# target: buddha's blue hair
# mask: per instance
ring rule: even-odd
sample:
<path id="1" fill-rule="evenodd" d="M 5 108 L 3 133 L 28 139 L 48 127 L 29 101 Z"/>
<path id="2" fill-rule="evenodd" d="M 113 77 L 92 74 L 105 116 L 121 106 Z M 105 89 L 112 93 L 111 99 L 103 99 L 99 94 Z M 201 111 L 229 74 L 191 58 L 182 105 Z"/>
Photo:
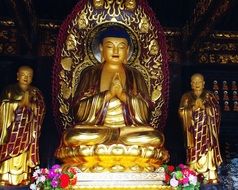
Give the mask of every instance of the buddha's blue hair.
<path id="1" fill-rule="evenodd" d="M 99 35 L 98 38 L 99 43 L 102 43 L 103 39 L 107 37 L 110 37 L 125 38 L 128 42 L 129 45 L 131 42 L 130 36 L 127 31 L 123 27 L 117 26 L 110 26 L 105 28 L 104 28 L 101 30 Z"/>

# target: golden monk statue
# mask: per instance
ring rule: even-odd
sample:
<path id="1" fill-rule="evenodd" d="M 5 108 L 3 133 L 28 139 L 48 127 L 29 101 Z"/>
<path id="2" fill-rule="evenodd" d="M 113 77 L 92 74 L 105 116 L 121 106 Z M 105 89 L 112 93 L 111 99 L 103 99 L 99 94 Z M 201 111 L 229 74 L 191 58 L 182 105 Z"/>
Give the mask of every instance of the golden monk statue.
<path id="1" fill-rule="evenodd" d="M 149 151 L 142 153 L 138 147 L 150 148 L 149 152 L 152 151 L 154 155 L 154 159 L 158 159 L 162 163 L 168 160 L 168 155 L 167 151 L 163 149 L 164 141 L 164 135 L 150 126 L 148 120 L 150 113 L 150 108 L 153 104 L 149 95 L 146 84 L 142 75 L 136 70 L 127 65 L 130 49 L 130 40 L 126 31 L 117 27 L 110 27 L 101 34 L 100 54 L 101 54 L 102 63 L 95 66 L 90 66 L 82 71 L 73 101 L 73 113 L 75 117 L 75 126 L 66 130 L 63 134 L 61 145 L 56 154 L 60 158 L 69 161 L 69 157 L 76 152 L 80 152 L 80 155 L 88 156 L 93 154 L 89 151 L 85 151 L 85 147 L 93 147 L 95 154 L 116 154 L 121 151 L 125 151 L 124 147 L 133 147 L 128 151 L 131 156 L 137 156 L 143 154 L 145 158 Z M 110 152 L 102 150 L 104 146 L 109 146 L 112 145 L 118 146 L 116 150 Z M 71 148 L 71 154 L 65 152 Z M 75 147 L 81 147 L 79 150 Z M 117 166 L 118 171 L 120 171 Z"/>
<path id="2" fill-rule="evenodd" d="M 33 70 L 27 66 L 22 66 L 18 69 L 17 76 L 18 83 L 8 86 L 2 93 L 0 105 L 0 181 L 1 185 L 27 185 L 30 181 L 31 173 L 31 169 L 39 164 L 39 146 L 38 146 L 40 131 L 45 111 L 45 106 L 43 98 L 40 91 L 36 88 L 30 85 L 33 77 Z"/>
<path id="3" fill-rule="evenodd" d="M 219 146 L 219 140 L 220 114 L 219 105 L 214 95 L 210 92 L 204 89 L 205 82 L 203 75 L 197 73 L 191 76 L 191 85 L 192 91 L 185 93 L 182 97 L 179 110 L 179 113 L 183 123 L 184 131 L 186 137 L 187 159 L 187 164 L 198 173 L 203 174 L 205 178 L 208 183 L 217 183 L 218 178 L 217 173 L 218 165 L 219 167 L 222 162 Z"/>

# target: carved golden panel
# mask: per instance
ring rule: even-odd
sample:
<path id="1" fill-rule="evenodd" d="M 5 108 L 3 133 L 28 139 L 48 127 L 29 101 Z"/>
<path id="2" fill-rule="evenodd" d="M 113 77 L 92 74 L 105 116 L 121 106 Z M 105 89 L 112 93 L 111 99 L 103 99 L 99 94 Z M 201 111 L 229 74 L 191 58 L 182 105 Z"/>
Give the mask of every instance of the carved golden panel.
<path id="1" fill-rule="evenodd" d="M 130 10 L 134 10 L 136 6 L 136 1 L 134 0 L 126 0 L 125 5 L 126 9 Z"/>
<path id="2" fill-rule="evenodd" d="M 72 66 L 73 62 L 72 58 L 68 57 L 65 57 L 67 58 L 63 58 L 61 61 L 61 64 L 64 70 L 69 71 L 70 71 Z"/>
<path id="3" fill-rule="evenodd" d="M 199 54 L 199 55 L 198 59 L 200 63 L 216 63 L 225 64 L 234 63 L 238 63 L 238 55 L 224 54 L 209 54 L 205 53 L 203 54 Z"/>

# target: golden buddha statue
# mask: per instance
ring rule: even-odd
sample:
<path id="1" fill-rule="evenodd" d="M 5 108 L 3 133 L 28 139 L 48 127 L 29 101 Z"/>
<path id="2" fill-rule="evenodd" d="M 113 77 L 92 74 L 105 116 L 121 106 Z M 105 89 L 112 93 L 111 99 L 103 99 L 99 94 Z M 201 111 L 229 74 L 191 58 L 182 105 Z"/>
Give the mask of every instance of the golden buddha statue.
<path id="1" fill-rule="evenodd" d="M 218 167 L 222 162 L 219 146 L 219 138 L 220 116 L 220 108 L 218 103 L 214 94 L 204 89 L 205 82 L 203 75 L 197 73 L 191 76 L 191 85 L 192 91 L 186 93 L 182 96 L 180 104 L 179 113 L 183 123 L 183 126 L 186 139 L 187 157 L 187 164 L 195 171 L 204 175 L 205 179 L 208 183 L 218 183 L 218 177 L 217 173 Z"/>
<path id="2" fill-rule="evenodd" d="M 17 76 L 18 83 L 8 86 L 3 92 L 1 96 L 0 109 L 0 181 L 1 185 L 25 185 L 30 183 L 31 172 L 33 168 L 39 164 L 39 145 L 38 147 L 41 126 L 45 111 L 45 106 L 43 98 L 40 91 L 37 88 L 30 85 L 33 77 L 33 70 L 27 66 L 22 66 L 18 69 Z"/>
<path id="3" fill-rule="evenodd" d="M 57 149 L 56 156 L 65 162 L 69 165 L 73 163 L 78 162 L 82 170 L 93 172 L 104 171 L 153 171 L 163 163 L 169 160 L 168 152 L 164 148 L 164 135 L 160 132 L 149 125 L 150 108 L 153 104 L 149 95 L 146 83 L 141 73 L 135 69 L 127 65 L 130 49 L 130 40 L 126 31 L 117 27 L 110 27 L 101 34 L 100 54 L 101 54 L 102 63 L 94 66 L 90 66 L 83 70 L 80 76 L 73 100 L 73 113 L 75 121 L 75 126 L 64 130 L 60 147 Z M 106 161 L 110 159 L 111 165 L 105 162 L 105 155 L 107 155 Z M 136 157 L 139 165 L 135 166 Z M 97 160 L 102 160 L 96 166 Z M 123 156 L 126 160 L 122 161 Z"/>

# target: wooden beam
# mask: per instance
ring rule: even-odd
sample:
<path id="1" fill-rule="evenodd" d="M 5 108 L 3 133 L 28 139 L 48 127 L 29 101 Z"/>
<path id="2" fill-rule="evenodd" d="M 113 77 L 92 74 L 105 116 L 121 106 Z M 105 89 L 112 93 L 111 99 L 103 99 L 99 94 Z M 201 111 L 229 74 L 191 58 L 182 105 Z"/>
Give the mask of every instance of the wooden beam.
<path id="1" fill-rule="evenodd" d="M 22 37 L 23 41 L 23 42 L 30 52 L 31 51 L 32 51 L 37 35 L 37 20 L 38 20 L 36 16 L 35 11 L 32 4 L 32 0 L 5 0 L 6 4 L 8 4 L 9 8 L 10 8 L 14 15 L 14 17 L 15 23 L 19 32 L 19 35 Z"/>
<path id="2" fill-rule="evenodd" d="M 199 42 L 213 31 L 214 27 L 221 19 L 237 2 L 237 0 L 199 0 L 197 4 L 193 14 L 192 18 L 189 23 L 185 26 L 184 30 L 184 34 L 185 50 L 190 53 L 189 54 L 195 51 L 199 45 Z"/>

